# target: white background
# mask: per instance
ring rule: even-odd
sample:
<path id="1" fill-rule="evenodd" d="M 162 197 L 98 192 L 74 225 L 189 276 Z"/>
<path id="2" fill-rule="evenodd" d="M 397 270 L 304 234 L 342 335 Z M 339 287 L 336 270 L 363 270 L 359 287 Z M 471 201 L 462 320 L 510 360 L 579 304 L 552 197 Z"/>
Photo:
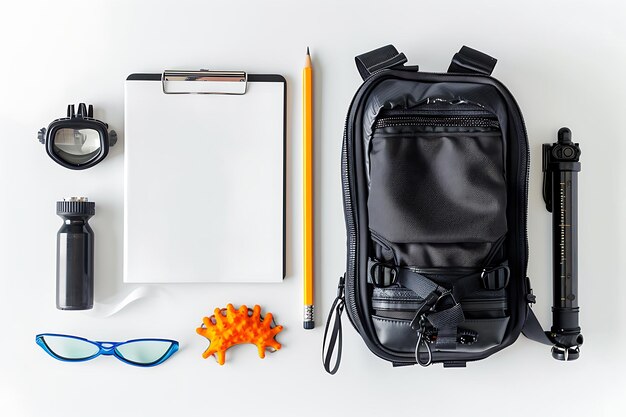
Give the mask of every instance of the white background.
<path id="1" fill-rule="evenodd" d="M 625 261 L 623 117 L 626 113 L 626 29 L 622 2 L 526 1 L 512 5 L 485 1 L 405 2 L 365 1 L 206 1 L 190 2 L 124 1 L 4 1 L 0 17 L 0 187 L 1 273 L 0 416 L 91 416 L 324 415 L 395 415 L 399 413 L 477 416 L 624 415 Z M 552 359 L 548 348 L 520 338 L 513 346 L 484 361 L 459 369 L 407 367 L 396 369 L 372 355 L 345 318 L 343 365 L 334 378 L 324 373 L 320 360 L 323 319 L 335 294 L 337 278 L 345 268 L 345 239 L 340 180 L 340 145 L 346 108 L 360 81 L 353 63 L 353 56 L 391 42 L 425 71 L 445 71 L 453 53 L 464 43 L 499 58 L 494 75 L 509 87 L 521 105 L 528 127 L 532 157 L 529 210 L 530 274 L 538 301 L 535 310 L 544 325 L 549 325 L 551 298 L 550 219 L 541 200 L 541 143 L 553 142 L 559 127 L 569 126 L 583 150 L 580 180 L 580 290 L 581 322 L 586 340 L 579 361 L 563 364 Z M 55 234 L 61 223 L 55 212 L 55 200 L 70 195 L 86 195 L 96 202 L 97 212 L 91 223 L 96 233 L 96 302 L 127 295 L 135 286 L 122 284 L 123 82 L 129 73 L 203 67 L 281 73 L 288 79 L 287 277 L 281 285 L 160 285 L 157 297 L 143 298 L 110 318 L 55 310 Z M 311 46 L 315 67 L 316 120 L 317 326 L 313 332 L 301 329 L 301 91 L 300 74 L 306 46 Z M 36 139 L 36 131 L 64 113 L 67 103 L 94 103 L 96 115 L 120 132 L 120 141 L 103 163 L 84 172 L 69 171 L 53 163 Z M 263 305 L 286 329 L 278 337 L 284 348 L 260 361 L 253 346 L 245 345 L 229 350 L 225 367 L 200 357 L 208 342 L 194 333 L 202 317 L 229 302 Z M 123 340 L 136 337 L 165 337 L 180 340 L 182 349 L 166 363 L 150 370 L 130 367 L 108 356 L 78 365 L 53 361 L 34 342 L 35 333 L 62 332 L 102 340 Z M 184 146 L 184 140 L 173 141 L 171 146 Z"/>

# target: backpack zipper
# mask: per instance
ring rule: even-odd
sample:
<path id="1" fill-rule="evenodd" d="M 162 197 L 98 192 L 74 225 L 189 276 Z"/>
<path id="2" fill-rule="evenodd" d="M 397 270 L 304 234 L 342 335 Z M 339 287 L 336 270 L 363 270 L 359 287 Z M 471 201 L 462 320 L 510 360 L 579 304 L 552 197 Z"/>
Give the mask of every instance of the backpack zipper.
<path id="1" fill-rule="evenodd" d="M 492 299 L 464 299 L 460 302 L 462 306 L 464 311 L 481 311 L 504 310 L 507 308 L 507 302 L 506 298 L 496 298 Z"/>
<path id="2" fill-rule="evenodd" d="M 355 270 L 356 254 L 356 232 L 351 192 L 348 173 L 351 168 L 349 164 L 347 140 L 348 136 L 347 132 L 350 110 L 346 118 L 343 135 L 342 158 L 342 184 L 344 200 L 344 209 L 347 233 L 348 264 L 344 282 L 340 281 L 338 288 L 345 287 L 345 293 L 349 292 L 352 296 L 347 304 L 349 311 L 348 317 L 352 324 L 357 330 L 362 327 L 358 315 L 358 310 L 355 298 L 355 284 L 354 273 L 351 278 L 349 272 Z"/>
<path id="3" fill-rule="evenodd" d="M 416 297 L 395 298 L 381 297 L 372 297 L 372 302 L 377 305 L 372 310 L 383 311 L 406 311 L 415 312 L 423 300 Z M 464 312 L 489 311 L 496 311 L 505 310 L 507 307 L 507 302 L 506 298 L 495 298 L 493 299 L 464 299 L 460 301 L 460 303 Z M 393 303 L 395 307 L 385 307 L 385 303 Z M 398 307 L 402 304 L 402 308 Z"/>
<path id="4" fill-rule="evenodd" d="M 450 116 L 433 116 L 411 115 L 405 116 L 398 116 L 378 118 L 374 125 L 374 129 L 380 129 L 388 127 L 409 126 L 442 127 L 474 127 L 496 129 L 500 128 L 499 122 L 495 119 L 486 117 Z"/>
<path id="5" fill-rule="evenodd" d="M 439 267 L 425 268 L 410 266 L 404 267 L 411 271 L 419 274 L 430 275 L 458 275 L 460 276 L 481 271 L 481 268 L 463 267 L 453 267 L 455 268 L 447 267 Z"/>

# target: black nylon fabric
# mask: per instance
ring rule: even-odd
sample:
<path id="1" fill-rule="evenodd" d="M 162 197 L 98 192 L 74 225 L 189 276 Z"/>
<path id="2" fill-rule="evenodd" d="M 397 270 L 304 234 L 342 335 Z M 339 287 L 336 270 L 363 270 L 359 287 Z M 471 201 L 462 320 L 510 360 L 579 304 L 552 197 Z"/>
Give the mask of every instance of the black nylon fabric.
<path id="1" fill-rule="evenodd" d="M 466 133 L 449 134 L 445 133 L 427 134 L 414 131 L 395 135 L 374 133 L 370 155 L 370 190 L 368 204 L 370 228 L 389 242 L 398 243 L 475 243 L 494 242 L 506 232 L 506 188 L 502 155 L 503 149 L 500 132 Z"/>
<path id="2" fill-rule="evenodd" d="M 470 105 L 465 101 L 461 104 L 427 98 L 425 104 L 416 97 L 414 101 L 421 104 L 406 109 L 400 103 L 396 109 L 386 109 L 395 101 L 383 104 L 377 117 L 366 159 L 369 163 L 369 192 L 368 197 L 369 229 L 379 241 L 384 242 L 396 264 L 424 267 L 479 267 L 495 242 L 507 232 L 506 204 L 507 200 L 503 135 L 495 115 L 474 103 Z"/>
<path id="3" fill-rule="evenodd" d="M 507 207 L 508 203 L 507 166 L 508 111 L 492 86 L 460 83 L 417 83 L 401 80 L 387 80 L 380 83 L 365 105 L 362 127 L 367 180 L 367 220 L 373 239 L 373 252 L 400 266 L 407 265 L 419 268 L 440 268 L 445 276 L 445 268 L 483 268 L 487 257 L 492 257 L 498 263 L 504 260 L 505 252 L 498 249 L 508 231 Z M 412 330 L 397 320 L 376 318 L 377 336 L 388 339 L 391 347 L 398 346 L 409 347 L 401 339 L 414 340 Z M 502 338 L 508 317 L 492 321 L 489 314 L 472 313 L 478 318 L 482 333 L 478 338 L 490 342 L 473 346 L 471 351 L 479 351 L 481 345 L 490 348 Z M 431 312 L 427 318 L 433 327 L 449 330 L 466 322 L 462 308 L 458 304 L 441 312 Z M 445 337 L 435 350 L 457 351 L 457 346 Z M 394 329 L 391 333 L 385 330 L 388 325 Z"/>
<path id="4" fill-rule="evenodd" d="M 508 126 L 508 111 L 496 88 L 487 84 L 460 82 L 416 82 L 408 80 L 390 79 L 381 82 L 377 85 L 375 94 L 372 94 L 364 105 L 362 125 L 362 141 L 368 154 L 374 124 L 379 114 L 384 111 L 413 108 L 429 102 L 454 102 L 463 101 L 476 104 L 496 116 L 499 122 L 503 136 L 505 147 L 503 151 L 506 156 L 506 149 Z M 366 171 L 369 171 L 369 161 L 366 155 Z"/>
<path id="5" fill-rule="evenodd" d="M 481 335 L 476 343 L 450 352 L 433 352 L 435 361 L 470 361 L 484 358 L 511 344 L 519 333 L 521 326 L 519 294 L 525 294 L 525 287 L 521 280 L 525 275 L 526 262 L 525 249 L 525 221 L 524 216 L 527 192 L 524 187 L 527 163 L 527 140 L 522 118 L 516 103 L 504 86 L 489 77 L 475 77 L 421 73 L 412 75 L 404 71 L 392 70 L 375 73 L 356 94 L 346 125 L 344 176 L 344 206 L 349 234 L 347 275 L 346 280 L 346 304 L 350 318 L 370 349 L 377 355 L 396 364 L 415 362 L 414 350 L 416 337 L 407 338 L 406 326 L 410 326 L 409 320 L 375 317 L 371 310 L 371 285 L 366 282 L 366 259 L 374 253 L 393 258 L 393 250 L 385 245 L 384 238 L 369 240 L 367 198 L 369 178 L 369 149 L 373 124 L 381 110 L 405 108 L 425 102 L 430 98 L 450 101 L 469 99 L 495 115 L 500 124 L 504 165 L 511 168 L 512 179 L 507 179 L 507 192 L 512 193 L 507 199 L 507 235 L 513 233 L 505 242 L 501 259 L 506 252 L 514 254 L 502 258 L 510 261 L 513 287 L 506 291 L 513 314 L 508 317 L 473 318 L 465 320 L 463 327 Z M 427 252 L 437 252 L 436 243 L 430 243 Z M 488 247 L 483 249 L 484 254 L 491 252 Z M 481 245 L 470 241 L 467 245 Z"/>
<path id="6" fill-rule="evenodd" d="M 475 266 L 490 253 L 493 246 L 493 242 L 437 243 L 432 243 L 420 242 L 419 244 L 409 243 L 389 243 L 389 257 L 378 257 L 390 262 L 397 258 L 396 264 L 403 266 L 422 265 L 437 265 L 443 267 L 466 266 Z"/>

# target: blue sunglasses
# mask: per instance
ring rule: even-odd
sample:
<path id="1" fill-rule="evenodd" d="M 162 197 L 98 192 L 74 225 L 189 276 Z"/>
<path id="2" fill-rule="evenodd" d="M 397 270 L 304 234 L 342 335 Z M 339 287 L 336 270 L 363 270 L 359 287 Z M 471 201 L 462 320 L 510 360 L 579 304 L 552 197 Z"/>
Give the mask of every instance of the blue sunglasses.
<path id="1" fill-rule="evenodd" d="M 55 359 L 70 362 L 77 362 L 90 360 L 101 355 L 112 355 L 127 364 L 144 367 L 149 367 L 159 365 L 175 353 L 179 347 L 179 343 L 173 340 L 165 339 L 136 339 L 123 342 L 111 342 L 91 341 L 87 339 L 68 335 L 45 333 L 36 336 L 36 343 L 46 352 Z"/>

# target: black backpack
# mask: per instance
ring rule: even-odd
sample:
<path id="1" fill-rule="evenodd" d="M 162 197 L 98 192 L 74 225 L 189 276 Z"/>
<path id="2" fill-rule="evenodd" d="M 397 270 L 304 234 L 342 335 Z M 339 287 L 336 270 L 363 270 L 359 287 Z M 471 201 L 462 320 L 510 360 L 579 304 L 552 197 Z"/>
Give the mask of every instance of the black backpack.
<path id="1" fill-rule="evenodd" d="M 522 331 L 531 339 L 552 345 L 528 306 L 535 301 L 526 275 L 528 258 L 527 217 L 529 149 L 525 124 L 518 104 L 505 86 L 490 75 L 496 63 L 494 58 L 465 46 L 454 57 L 447 74 L 419 72 L 417 66 L 405 66 L 406 57 L 390 45 L 356 57 L 357 67 L 364 81 L 353 98 L 345 125 L 342 154 L 342 179 L 347 238 L 347 269 L 339 284 L 338 293 L 327 320 L 322 357 L 326 371 L 336 373 L 341 357 L 341 314 L 345 308 L 350 321 L 373 353 L 396 366 L 418 364 L 443 363 L 444 367 L 466 366 L 466 362 L 483 359 L 512 344 Z"/>

